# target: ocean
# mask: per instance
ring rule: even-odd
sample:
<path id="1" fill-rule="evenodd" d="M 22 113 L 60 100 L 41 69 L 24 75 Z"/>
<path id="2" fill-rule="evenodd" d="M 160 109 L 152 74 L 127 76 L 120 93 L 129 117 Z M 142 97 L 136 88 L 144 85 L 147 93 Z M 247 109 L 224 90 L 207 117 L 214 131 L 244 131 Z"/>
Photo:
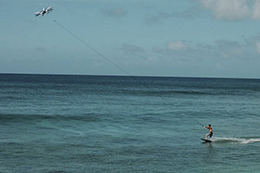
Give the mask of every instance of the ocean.
<path id="1" fill-rule="evenodd" d="M 243 173 L 253 173 L 260 172 L 260 79 L 187 78 L 167 77 L 100 76 L 74 75 L 41 75 L 19 74 L 0 74 L 0 173 L 86 173 L 98 172 L 105 173 L 130 173 L 134 172 L 151 173 L 188 173 L 193 172 L 206 173 Z M 209 131 L 203 127 L 209 124 L 213 125 L 213 132 L 212 143 L 206 143 L 201 140 Z"/>

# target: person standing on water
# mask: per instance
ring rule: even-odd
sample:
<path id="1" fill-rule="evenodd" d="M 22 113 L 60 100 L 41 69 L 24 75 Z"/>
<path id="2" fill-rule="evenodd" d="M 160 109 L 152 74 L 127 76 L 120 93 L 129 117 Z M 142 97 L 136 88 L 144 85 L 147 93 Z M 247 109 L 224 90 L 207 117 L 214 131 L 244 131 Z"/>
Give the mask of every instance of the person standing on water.
<path id="1" fill-rule="evenodd" d="M 204 128 L 208 129 L 210 131 L 208 132 L 210 133 L 206 134 L 205 138 L 206 140 L 209 135 L 210 139 L 211 139 L 213 134 L 213 130 L 210 124 L 209 123 L 207 127 L 204 126 Z"/>

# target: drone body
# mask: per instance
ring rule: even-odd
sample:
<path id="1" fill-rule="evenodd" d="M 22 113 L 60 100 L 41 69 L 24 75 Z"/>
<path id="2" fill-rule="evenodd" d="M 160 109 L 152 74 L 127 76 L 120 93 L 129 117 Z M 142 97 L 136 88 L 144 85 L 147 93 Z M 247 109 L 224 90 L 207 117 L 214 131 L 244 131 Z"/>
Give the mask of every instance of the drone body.
<path id="1" fill-rule="evenodd" d="M 44 16 L 44 14 L 46 14 L 47 12 L 47 14 L 51 12 L 53 9 L 52 6 L 48 7 L 45 9 L 45 6 L 41 12 L 36 12 L 34 13 L 36 17 L 40 15 Z"/>

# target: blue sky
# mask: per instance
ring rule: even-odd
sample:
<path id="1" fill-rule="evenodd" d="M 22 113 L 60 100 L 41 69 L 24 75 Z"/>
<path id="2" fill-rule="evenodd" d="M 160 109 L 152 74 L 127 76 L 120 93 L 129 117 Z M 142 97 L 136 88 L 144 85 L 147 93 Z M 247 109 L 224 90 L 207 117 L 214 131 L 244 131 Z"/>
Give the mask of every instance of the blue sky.
<path id="1" fill-rule="evenodd" d="M 56 23 L 56 21 L 111 61 L 131 75 L 148 76 L 210 77 L 260 78 L 260 0 L 134 0 L 29 0 L 0 0 L 0 73 L 68 74 L 101 75 L 127 75 L 80 41 Z M 33 13 L 51 5 L 54 11 L 45 16 L 35 17 Z"/>

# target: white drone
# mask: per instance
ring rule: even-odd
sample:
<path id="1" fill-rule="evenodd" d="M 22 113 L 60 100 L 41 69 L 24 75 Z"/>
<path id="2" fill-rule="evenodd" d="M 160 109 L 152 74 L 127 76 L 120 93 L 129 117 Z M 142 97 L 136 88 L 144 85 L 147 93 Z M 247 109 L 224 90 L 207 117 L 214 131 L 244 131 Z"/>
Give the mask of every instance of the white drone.
<path id="1" fill-rule="evenodd" d="M 48 7 L 45 9 L 45 6 L 41 12 L 36 12 L 34 13 L 36 17 L 40 15 L 44 16 L 44 14 L 46 14 L 50 13 L 53 9 L 52 6 Z"/>

